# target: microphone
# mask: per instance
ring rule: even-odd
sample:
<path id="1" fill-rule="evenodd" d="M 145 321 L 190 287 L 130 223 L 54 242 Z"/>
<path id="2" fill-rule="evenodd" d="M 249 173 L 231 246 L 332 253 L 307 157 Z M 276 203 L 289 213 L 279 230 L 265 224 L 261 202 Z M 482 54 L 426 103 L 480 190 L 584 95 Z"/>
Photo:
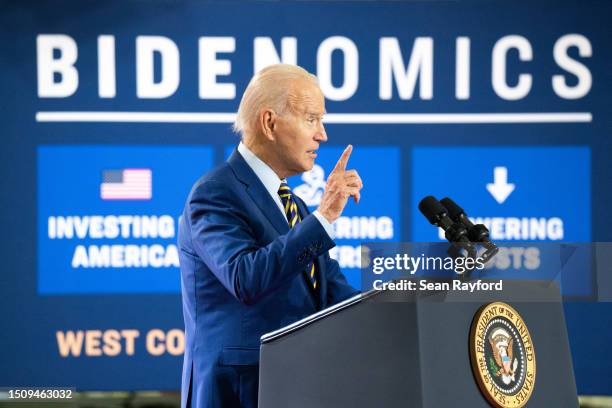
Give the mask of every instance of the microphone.
<path id="1" fill-rule="evenodd" d="M 432 224 L 441 228 L 445 231 L 445 236 L 448 241 L 455 244 L 467 250 L 470 255 L 476 252 L 475 248 L 468 238 L 468 231 L 466 227 L 463 223 L 453 221 L 448 215 L 447 209 L 433 196 L 427 196 L 420 201 L 418 207 L 421 212 L 428 220 Z"/>
<path id="2" fill-rule="evenodd" d="M 467 228 L 470 241 L 482 243 L 487 250 L 487 260 L 497 253 L 499 249 L 490 239 L 489 231 L 484 224 L 473 224 L 463 209 L 449 197 L 445 197 L 439 202 L 445 207 L 448 212 L 448 216 L 455 222 L 463 224 Z"/>

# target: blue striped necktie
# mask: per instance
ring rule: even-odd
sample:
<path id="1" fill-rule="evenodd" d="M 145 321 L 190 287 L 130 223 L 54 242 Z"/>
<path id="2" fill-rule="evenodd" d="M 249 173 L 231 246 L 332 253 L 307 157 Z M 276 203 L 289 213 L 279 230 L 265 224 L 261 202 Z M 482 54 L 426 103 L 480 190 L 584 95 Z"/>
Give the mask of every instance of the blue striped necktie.
<path id="1" fill-rule="evenodd" d="M 290 188 L 286 182 L 282 180 L 278 193 L 281 199 L 290 228 L 292 228 L 301 221 L 297 206 Z M 317 281 L 316 264 L 313 259 L 309 264 L 307 269 L 309 272 L 308 277 L 314 289 L 317 287 Z"/>

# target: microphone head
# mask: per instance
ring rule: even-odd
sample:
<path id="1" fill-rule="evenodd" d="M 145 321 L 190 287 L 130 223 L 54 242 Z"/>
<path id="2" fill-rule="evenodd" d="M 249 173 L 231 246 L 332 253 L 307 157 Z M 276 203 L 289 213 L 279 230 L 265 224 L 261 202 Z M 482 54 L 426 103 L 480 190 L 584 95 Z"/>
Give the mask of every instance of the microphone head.
<path id="1" fill-rule="evenodd" d="M 446 197 L 439 201 L 446 209 L 448 212 L 449 217 L 455 221 L 456 222 L 458 222 L 461 215 L 466 213 L 465 212 L 457 203 L 456 203 L 451 199 L 448 197 Z"/>
<path id="2" fill-rule="evenodd" d="M 435 197 L 431 196 L 427 196 L 420 201 L 418 207 L 421 212 L 428 220 L 432 224 L 437 225 L 441 217 L 447 213 L 446 209 Z"/>

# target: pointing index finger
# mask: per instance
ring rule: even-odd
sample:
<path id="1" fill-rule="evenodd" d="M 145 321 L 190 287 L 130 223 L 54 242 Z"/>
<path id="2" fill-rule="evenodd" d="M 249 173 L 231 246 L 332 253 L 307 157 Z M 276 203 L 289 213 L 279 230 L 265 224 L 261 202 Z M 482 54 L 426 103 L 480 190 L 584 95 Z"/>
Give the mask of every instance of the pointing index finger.
<path id="1" fill-rule="evenodd" d="M 352 145 L 349 144 L 346 148 L 342 154 L 333 170 L 334 171 L 345 171 L 350 156 L 352 152 Z"/>

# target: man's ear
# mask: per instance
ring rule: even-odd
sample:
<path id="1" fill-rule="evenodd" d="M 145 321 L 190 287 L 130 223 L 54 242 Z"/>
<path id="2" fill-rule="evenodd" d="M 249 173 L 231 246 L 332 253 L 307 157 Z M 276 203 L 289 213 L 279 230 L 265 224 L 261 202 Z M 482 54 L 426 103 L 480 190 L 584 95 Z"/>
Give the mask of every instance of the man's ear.
<path id="1" fill-rule="evenodd" d="M 277 123 L 278 115 L 274 111 L 270 109 L 265 109 L 267 110 L 263 110 L 260 116 L 260 123 L 262 132 L 266 138 L 270 141 L 275 141 L 275 131 Z"/>

